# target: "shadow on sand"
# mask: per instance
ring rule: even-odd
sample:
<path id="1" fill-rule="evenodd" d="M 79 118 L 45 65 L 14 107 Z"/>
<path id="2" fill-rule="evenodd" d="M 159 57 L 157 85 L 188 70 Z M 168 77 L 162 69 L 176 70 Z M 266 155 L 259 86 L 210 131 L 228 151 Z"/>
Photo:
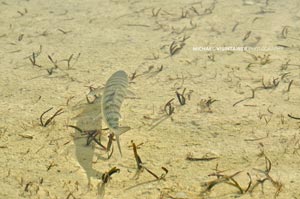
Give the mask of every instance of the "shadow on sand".
<path id="1" fill-rule="evenodd" d="M 91 178 L 96 178 L 102 174 L 98 171 L 93 168 L 93 159 L 97 143 L 94 142 L 88 143 L 87 138 L 87 134 L 83 134 L 79 131 L 75 129 L 76 133 L 74 139 L 76 153 L 76 157 L 78 161 L 81 166 L 85 171 L 88 179 L 88 183 L 90 184 Z M 81 113 L 72 119 L 76 121 L 76 126 L 84 132 L 91 132 L 96 130 L 101 131 L 102 127 L 101 108 L 101 98 L 97 97 L 92 103 L 87 103 L 83 105 L 79 105 L 82 109 Z M 96 136 L 101 136 L 100 134 Z"/>

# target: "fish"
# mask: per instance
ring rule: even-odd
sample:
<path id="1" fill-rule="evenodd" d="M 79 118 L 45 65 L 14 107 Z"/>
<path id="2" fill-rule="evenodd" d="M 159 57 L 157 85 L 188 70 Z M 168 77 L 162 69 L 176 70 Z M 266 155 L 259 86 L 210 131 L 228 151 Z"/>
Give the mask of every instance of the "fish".
<path id="1" fill-rule="evenodd" d="M 103 120 L 107 126 L 114 135 L 116 139 L 120 154 L 122 157 L 122 152 L 120 144 L 120 135 L 121 135 L 131 129 L 130 128 L 129 126 L 120 127 L 119 125 L 119 121 L 121 117 L 120 111 L 122 103 L 123 103 L 124 99 L 128 93 L 129 92 L 128 87 L 128 76 L 125 71 L 120 70 L 111 75 L 111 76 L 107 81 L 103 89 L 103 92 L 101 100 L 101 108 L 102 116 Z"/>

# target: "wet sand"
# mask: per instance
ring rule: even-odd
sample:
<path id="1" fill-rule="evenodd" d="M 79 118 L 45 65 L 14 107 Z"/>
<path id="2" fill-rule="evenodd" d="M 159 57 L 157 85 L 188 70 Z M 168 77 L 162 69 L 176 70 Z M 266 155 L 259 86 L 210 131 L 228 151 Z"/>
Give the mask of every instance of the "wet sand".
<path id="1" fill-rule="evenodd" d="M 100 198 L 97 188 L 103 173 L 114 167 L 120 169 L 105 186 L 105 198 L 147 198 L 151 199 L 188 198 L 299 198 L 299 163 L 300 144 L 299 125 L 299 111 L 300 94 L 299 68 L 300 64 L 299 50 L 300 4 L 297 0 L 279 1 L 242 0 L 226 1 L 118 1 L 75 0 L 71 1 L 1 0 L 0 5 L 0 108 L 2 115 L 0 122 L 0 198 Z M 107 153 L 94 143 L 86 147 L 86 137 L 67 125 L 76 125 L 85 130 L 107 128 L 100 117 L 94 118 L 99 112 L 98 106 L 86 105 L 86 95 L 91 87 L 102 87 L 110 76 L 117 70 L 125 70 L 131 79 L 130 90 L 135 94 L 124 101 L 121 111 L 122 119 L 119 123 L 123 126 L 130 126 L 131 130 L 121 136 L 123 158 L 119 155 L 115 141 L 113 156 L 107 161 Z M 164 179 L 158 180 L 144 170 L 138 179 L 134 178 L 137 167 L 131 146 L 131 139 L 139 146 L 138 153 L 146 167 L 159 176 L 165 173 L 161 166 L 169 171 Z M 257 47 L 256 51 L 195 51 L 196 47 Z M 46 127 L 41 126 L 40 114 L 53 107 L 44 117 L 43 123 L 61 108 L 63 113 L 54 118 Z M 165 117 L 164 106 L 173 97 L 171 104 L 175 112 L 158 124 L 158 119 Z M 175 92 L 182 93 L 185 88 L 186 105 L 180 105 Z M 218 175 L 220 181 L 214 186 L 209 182 L 215 182 Z M 106 146 L 107 139 L 103 138 L 102 143 Z M 209 158 L 205 162 L 196 158 Z M 233 186 L 236 181 L 241 187 Z M 263 190 L 260 185 L 263 180 Z M 252 182 L 249 187 L 250 176 Z M 263 51 L 267 47 L 271 49 Z"/>

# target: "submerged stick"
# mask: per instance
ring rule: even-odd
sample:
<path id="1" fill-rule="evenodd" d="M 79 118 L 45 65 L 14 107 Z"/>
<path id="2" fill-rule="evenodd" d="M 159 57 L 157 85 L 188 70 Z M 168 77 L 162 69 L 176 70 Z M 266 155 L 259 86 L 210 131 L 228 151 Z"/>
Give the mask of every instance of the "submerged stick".
<path id="1" fill-rule="evenodd" d="M 52 115 L 49 119 L 48 118 L 44 124 L 43 120 L 43 116 L 48 112 L 53 109 L 53 107 L 47 110 L 41 114 L 40 119 L 41 126 L 45 127 L 57 116 L 63 113 L 62 108 L 58 110 L 53 114 L 55 115 Z"/>

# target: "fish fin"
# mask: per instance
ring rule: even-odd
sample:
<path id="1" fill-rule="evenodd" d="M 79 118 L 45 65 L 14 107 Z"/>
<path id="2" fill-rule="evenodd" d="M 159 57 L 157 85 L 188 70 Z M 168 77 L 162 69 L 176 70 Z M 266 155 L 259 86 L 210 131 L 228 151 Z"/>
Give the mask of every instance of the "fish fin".
<path id="1" fill-rule="evenodd" d="M 125 126 L 123 127 L 119 127 L 118 130 L 117 134 L 120 136 L 121 135 L 131 129 L 129 126 Z"/>
<path id="2" fill-rule="evenodd" d="M 128 89 L 126 91 L 126 97 L 128 98 L 132 98 L 136 97 L 136 94 L 132 91 Z"/>
<path id="3" fill-rule="evenodd" d="M 122 157 L 122 152 L 120 144 L 120 141 L 119 136 L 121 135 L 116 135 L 118 134 L 115 135 L 118 147 L 121 157 Z"/>
<path id="4" fill-rule="evenodd" d="M 121 114 L 119 112 L 118 115 L 120 121 L 124 119 L 123 118 Z"/>
<path id="5" fill-rule="evenodd" d="M 100 86 L 92 90 L 88 93 L 88 96 L 100 96 L 102 92 L 103 92 L 105 87 L 102 87 Z"/>
<path id="6" fill-rule="evenodd" d="M 120 138 L 119 140 L 120 135 L 121 135 L 131 129 L 130 127 L 126 126 L 124 127 L 119 127 L 117 133 L 115 133 L 115 135 L 118 147 L 121 157 L 122 157 L 122 153 L 120 143 Z"/>

